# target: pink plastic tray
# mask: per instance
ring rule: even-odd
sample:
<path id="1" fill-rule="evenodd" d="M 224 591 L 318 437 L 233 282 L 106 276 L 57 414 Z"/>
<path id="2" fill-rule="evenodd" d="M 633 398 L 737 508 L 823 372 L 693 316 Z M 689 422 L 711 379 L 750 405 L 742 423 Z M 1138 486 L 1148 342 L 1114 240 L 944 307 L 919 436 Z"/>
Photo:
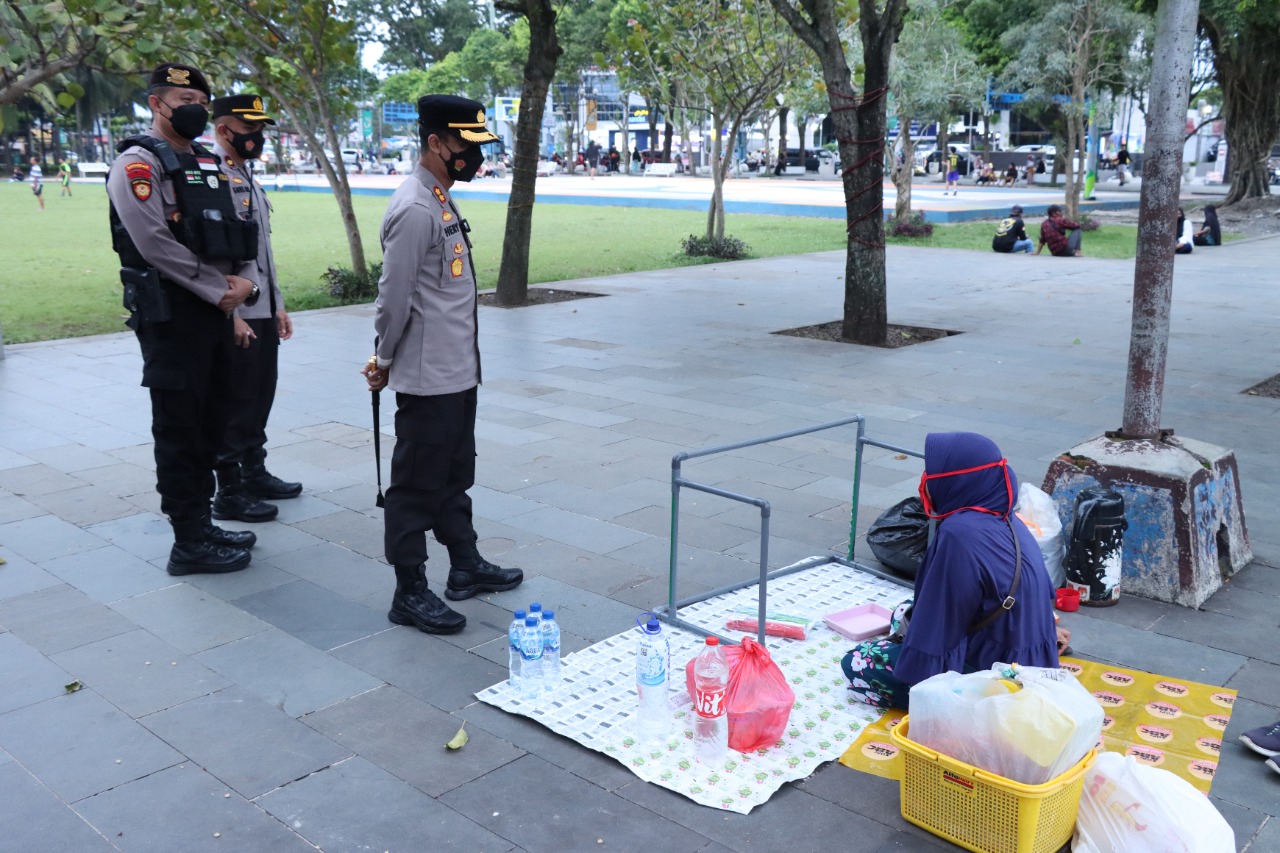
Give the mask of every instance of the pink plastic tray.
<path id="1" fill-rule="evenodd" d="M 851 640 L 858 641 L 888 633 L 890 627 L 891 611 L 878 604 L 868 603 L 848 609 L 825 615 L 823 620 L 832 630 Z"/>

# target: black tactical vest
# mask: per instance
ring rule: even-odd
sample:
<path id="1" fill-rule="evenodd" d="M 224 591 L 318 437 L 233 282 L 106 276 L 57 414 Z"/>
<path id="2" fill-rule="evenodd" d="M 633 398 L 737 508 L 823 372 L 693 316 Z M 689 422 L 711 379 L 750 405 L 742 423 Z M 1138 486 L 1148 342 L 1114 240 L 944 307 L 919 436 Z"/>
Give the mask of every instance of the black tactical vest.
<path id="1" fill-rule="evenodd" d="M 203 260 L 226 260 L 237 261 L 256 260 L 258 252 L 258 223 L 239 219 L 225 173 L 220 168 L 219 157 L 193 142 L 191 152 L 177 152 L 163 139 L 144 135 L 127 138 L 116 147 L 122 153 L 134 145 L 148 150 L 160 160 L 161 168 L 174 187 L 179 216 L 166 222 L 175 239 Z M 113 246 L 125 267 L 148 267 L 148 263 L 137 250 L 112 205 L 110 211 Z"/>

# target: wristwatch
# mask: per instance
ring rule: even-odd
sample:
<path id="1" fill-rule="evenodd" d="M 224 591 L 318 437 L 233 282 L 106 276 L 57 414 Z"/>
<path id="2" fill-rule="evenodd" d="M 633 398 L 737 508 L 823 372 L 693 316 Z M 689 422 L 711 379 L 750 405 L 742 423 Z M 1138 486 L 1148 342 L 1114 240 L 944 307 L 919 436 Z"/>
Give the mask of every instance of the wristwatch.
<path id="1" fill-rule="evenodd" d="M 255 283 L 253 282 L 249 296 L 245 299 L 244 304 L 248 306 L 252 306 L 256 304 L 260 295 L 260 287 Z"/>

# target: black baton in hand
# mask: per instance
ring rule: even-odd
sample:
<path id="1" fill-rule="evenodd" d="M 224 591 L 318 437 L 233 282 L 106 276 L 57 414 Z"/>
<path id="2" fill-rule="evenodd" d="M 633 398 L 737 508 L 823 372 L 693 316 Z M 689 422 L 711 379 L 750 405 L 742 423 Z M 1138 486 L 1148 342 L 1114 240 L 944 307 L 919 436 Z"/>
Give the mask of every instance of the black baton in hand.
<path id="1" fill-rule="evenodd" d="M 382 509 L 385 505 L 385 501 L 381 485 L 380 444 L 380 390 L 372 390 L 371 395 L 373 430 L 374 434 L 373 438 L 375 453 L 375 460 L 377 491 L 375 506 Z M 377 355 L 370 357 L 369 367 L 377 368 Z"/>

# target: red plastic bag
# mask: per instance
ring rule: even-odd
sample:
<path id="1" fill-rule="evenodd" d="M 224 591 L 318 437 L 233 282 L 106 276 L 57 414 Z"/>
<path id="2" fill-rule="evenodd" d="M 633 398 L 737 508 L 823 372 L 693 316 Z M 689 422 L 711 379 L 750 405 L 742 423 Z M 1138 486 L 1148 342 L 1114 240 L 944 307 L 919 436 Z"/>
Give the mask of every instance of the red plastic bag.
<path id="1" fill-rule="evenodd" d="M 751 637 L 743 637 L 741 645 L 724 647 L 730 670 L 726 701 L 729 723 L 729 747 L 743 754 L 774 745 L 784 734 L 795 699 L 794 693 L 781 670 L 773 661 L 768 650 Z M 694 694 L 693 659 L 686 665 L 686 684 L 691 698 Z"/>

